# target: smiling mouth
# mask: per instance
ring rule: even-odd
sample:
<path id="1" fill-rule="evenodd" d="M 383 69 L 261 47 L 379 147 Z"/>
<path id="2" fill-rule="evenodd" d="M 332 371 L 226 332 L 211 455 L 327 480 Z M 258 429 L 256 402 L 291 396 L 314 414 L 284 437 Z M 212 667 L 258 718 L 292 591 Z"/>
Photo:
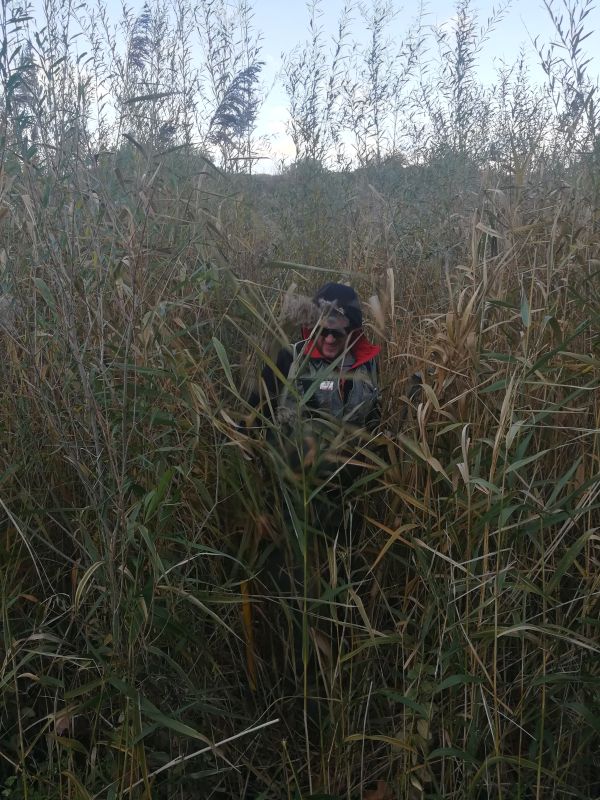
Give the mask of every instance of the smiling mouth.
<path id="1" fill-rule="evenodd" d="M 321 349 L 322 352 L 327 355 L 333 355 L 337 356 L 341 352 L 343 348 L 337 343 L 330 344 L 326 342 Z"/>

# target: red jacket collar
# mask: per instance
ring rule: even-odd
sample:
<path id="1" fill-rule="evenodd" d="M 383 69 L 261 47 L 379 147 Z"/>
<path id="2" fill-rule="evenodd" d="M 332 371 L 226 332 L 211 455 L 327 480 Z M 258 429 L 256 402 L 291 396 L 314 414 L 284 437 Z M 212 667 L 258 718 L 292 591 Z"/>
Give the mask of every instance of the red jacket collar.
<path id="1" fill-rule="evenodd" d="M 349 350 L 354 355 L 355 361 L 353 365 L 348 369 L 353 370 L 378 356 L 381 351 L 381 347 L 370 342 L 361 330 L 360 335 Z M 306 340 L 303 352 L 315 359 L 324 359 L 318 348 L 315 341 L 309 338 L 311 331 L 307 328 L 302 328 L 302 335 Z"/>

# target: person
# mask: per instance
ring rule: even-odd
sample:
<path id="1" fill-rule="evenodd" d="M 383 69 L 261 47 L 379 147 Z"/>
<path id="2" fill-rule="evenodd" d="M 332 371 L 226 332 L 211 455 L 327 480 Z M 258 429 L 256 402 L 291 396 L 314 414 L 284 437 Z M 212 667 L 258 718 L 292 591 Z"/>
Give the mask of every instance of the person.
<path id="1" fill-rule="evenodd" d="M 304 323 L 299 342 L 279 350 L 274 365 L 263 368 L 259 388 L 250 395 L 249 404 L 256 410 L 260 427 L 266 428 L 266 458 L 272 469 L 288 530 L 293 528 L 296 534 L 291 541 L 302 542 L 317 536 L 347 544 L 359 518 L 356 512 L 357 493 L 354 489 L 357 481 L 367 478 L 366 470 L 370 445 L 380 421 L 379 390 L 377 376 L 377 361 L 381 348 L 369 341 L 363 328 L 363 317 L 359 297 L 352 286 L 330 282 L 321 287 L 303 310 Z"/>
<path id="2" fill-rule="evenodd" d="M 380 347 L 370 342 L 364 331 L 361 303 L 353 287 L 338 283 L 325 283 L 303 310 L 304 321 L 299 342 L 279 350 L 273 366 L 264 366 L 259 387 L 249 396 L 249 404 L 255 411 L 261 427 L 266 427 L 267 460 L 272 470 L 272 479 L 264 483 L 276 493 L 267 503 L 280 505 L 283 529 L 275 542 L 265 547 L 257 563 L 260 579 L 267 592 L 276 591 L 286 608 L 286 619 L 294 619 L 297 630 L 292 649 L 295 681 L 304 658 L 307 630 L 319 629 L 324 636 L 329 631 L 320 599 L 320 584 L 328 581 L 330 558 L 326 553 L 352 553 L 360 515 L 355 508 L 359 493 L 352 488 L 365 471 L 358 455 L 375 433 L 380 421 L 377 363 Z M 309 617 L 308 628 L 303 628 L 301 612 Z M 316 683 L 316 666 L 310 669 Z"/>
<path id="3" fill-rule="evenodd" d="M 377 359 L 381 348 L 370 342 L 364 333 L 361 305 L 355 290 L 350 286 L 338 283 L 327 283 L 318 290 L 312 301 L 314 325 L 303 327 L 301 340 L 292 346 L 280 349 L 275 362 L 276 369 L 266 365 L 261 374 L 262 393 L 259 388 L 250 395 L 249 404 L 281 425 L 292 425 L 300 419 L 327 418 L 341 425 L 357 427 L 372 431 L 378 426 L 380 415 L 377 376 Z"/>

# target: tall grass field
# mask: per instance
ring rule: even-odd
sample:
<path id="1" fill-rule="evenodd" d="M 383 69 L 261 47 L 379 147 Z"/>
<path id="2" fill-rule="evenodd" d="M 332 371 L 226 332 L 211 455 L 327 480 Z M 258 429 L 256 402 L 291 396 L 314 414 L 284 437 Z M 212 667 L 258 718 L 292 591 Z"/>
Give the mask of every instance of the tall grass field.
<path id="1" fill-rule="evenodd" d="M 150 2 L 115 19 L 101 0 L 76 6 L 49 0 L 40 8 L 2 0 L 0 40 L 0 797 L 10 800 L 485 800 L 600 798 L 600 122 L 597 63 L 588 53 L 592 4 L 586 0 L 548 1 L 542 9 L 554 28 L 551 41 L 533 40 L 515 64 L 498 67 L 492 86 L 478 77 L 486 46 L 513 9 L 503 5 L 484 21 L 470 0 L 457 0 L 452 24 L 436 29 L 423 12 L 411 20 L 382 0 L 343 12 L 332 44 L 320 22 L 321 3 L 308 4 L 306 41 L 283 57 L 280 76 L 295 153 L 273 175 L 261 172 L 268 146 L 256 123 L 265 100 L 262 41 L 249 1 Z M 339 442 L 339 467 L 322 476 L 305 453 L 290 453 L 268 408 L 254 409 L 247 400 L 280 347 L 300 339 L 300 302 L 328 280 L 352 284 L 363 299 L 366 335 L 380 346 L 381 426 Z M 326 525 L 316 509 L 333 498 Z M 353 476 L 332 493 L 338 475 Z"/>

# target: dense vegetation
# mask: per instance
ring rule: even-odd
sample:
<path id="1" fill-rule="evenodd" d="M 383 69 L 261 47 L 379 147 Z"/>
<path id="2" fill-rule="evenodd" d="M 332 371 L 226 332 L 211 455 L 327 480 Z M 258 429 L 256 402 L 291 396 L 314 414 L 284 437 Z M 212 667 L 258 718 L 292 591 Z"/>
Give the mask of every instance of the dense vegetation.
<path id="1" fill-rule="evenodd" d="M 396 48 L 398 20 L 381 0 L 364 13 L 370 44 L 353 46 L 349 18 L 342 16 L 337 44 L 330 55 L 313 4 L 310 41 L 285 58 L 283 73 L 297 158 L 277 175 L 256 175 L 261 44 L 247 3 L 232 9 L 221 0 L 148 5 L 112 30 L 105 8 L 46 3 L 44 24 L 31 19 L 30 8 L 2 3 L 0 171 L 0 605 L 0 794 L 10 799 L 103 798 L 588 798 L 600 795 L 599 561 L 600 557 L 600 187 L 597 84 L 585 55 L 587 1 L 547 6 L 557 28 L 554 45 L 535 44 L 549 82 L 532 85 L 525 56 L 489 89 L 478 81 L 477 63 L 497 16 L 481 30 L 469 0 L 458 0 L 454 29 L 431 31 L 420 18 Z M 364 299 L 368 334 L 382 345 L 383 423 L 377 438 L 366 438 L 352 457 L 363 464 L 340 512 L 345 524 L 335 540 L 310 528 L 310 510 L 320 490 L 308 465 L 288 469 L 264 429 L 251 436 L 234 423 L 251 412 L 244 399 L 260 368 L 297 329 L 292 300 L 331 278 L 354 283 Z M 416 369 L 425 377 L 422 393 L 409 402 L 407 385 Z M 291 591 L 292 577 L 304 585 L 300 598 Z"/>

